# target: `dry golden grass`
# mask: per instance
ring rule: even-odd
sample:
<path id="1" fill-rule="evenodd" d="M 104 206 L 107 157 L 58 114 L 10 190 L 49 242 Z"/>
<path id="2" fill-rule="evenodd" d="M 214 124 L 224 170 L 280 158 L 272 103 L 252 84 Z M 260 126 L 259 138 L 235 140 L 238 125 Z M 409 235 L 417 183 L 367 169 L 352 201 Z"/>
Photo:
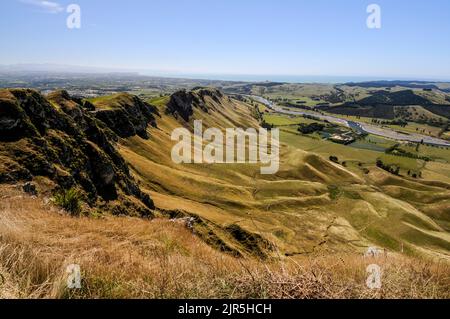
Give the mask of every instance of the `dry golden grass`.
<path id="1" fill-rule="evenodd" d="M 448 264 L 408 258 L 394 254 L 378 259 L 366 259 L 358 255 L 336 255 L 290 258 L 263 262 L 253 259 L 237 259 L 214 250 L 205 244 L 180 223 L 162 219 L 152 221 L 132 218 L 107 217 L 99 219 L 93 218 L 73 218 L 49 204 L 42 198 L 32 198 L 23 194 L 13 186 L 0 186 L 0 298 L 450 298 L 450 268 Z M 378 263 L 383 269 L 383 286 L 381 290 L 369 290 L 365 285 L 367 264 Z M 66 288 L 66 267 L 70 264 L 78 264 L 82 267 L 82 290 L 70 290 Z"/>
<path id="2" fill-rule="evenodd" d="M 193 119 L 202 119 L 205 127 L 216 127 L 224 129 L 228 127 L 257 127 L 258 123 L 252 116 L 252 107 L 244 103 L 224 98 L 220 104 L 211 99 L 207 100 L 208 113 L 196 108 L 189 124 L 164 112 L 168 98 L 157 100 L 161 117 L 156 118 L 157 128 L 149 128 L 150 140 L 133 137 L 119 142 L 119 151 L 129 164 L 142 189 L 150 194 L 158 209 L 179 210 L 196 215 L 222 229 L 236 223 L 248 232 L 255 233 L 275 244 L 283 254 L 301 253 L 313 251 L 318 244 L 326 240 L 322 247 L 334 251 L 363 252 L 365 247 L 375 245 L 396 251 L 433 258 L 445 257 L 450 262 L 450 243 L 447 236 L 448 214 L 445 204 L 450 198 L 446 183 L 434 184 L 448 174 L 442 168 L 434 181 L 396 177 L 370 164 L 375 162 L 380 153 L 350 147 L 294 135 L 288 139 L 281 134 L 280 169 L 276 175 L 260 175 L 260 164 L 195 165 L 174 163 L 171 158 L 171 150 L 175 143 L 170 137 L 173 130 L 182 126 L 192 129 Z M 341 160 L 356 162 L 345 167 L 329 161 L 329 155 L 336 155 Z M 366 163 L 369 174 L 359 166 L 357 162 Z M 228 238 L 222 238 L 229 245 Z M 242 253 L 242 248 L 236 247 Z"/>

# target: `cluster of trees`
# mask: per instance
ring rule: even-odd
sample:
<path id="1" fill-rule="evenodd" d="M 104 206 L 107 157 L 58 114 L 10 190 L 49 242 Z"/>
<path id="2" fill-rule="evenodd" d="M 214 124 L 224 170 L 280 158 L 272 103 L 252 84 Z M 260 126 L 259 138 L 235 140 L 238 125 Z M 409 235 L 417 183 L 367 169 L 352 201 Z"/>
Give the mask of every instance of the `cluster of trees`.
<path id="1" fill-rule="evenodd" d="M 377 167 L 378 167 L 390 173 L 395 175 L 400 176 L 400 167 L 399 167 L 395 165 L 389 165 L 382 162 L 382 160 L 378 159 L 376 163 Z M 408 170 L 407 175 L 411 177 L 416 179 L 418 178 L 422 178 L 422 173 L 421 171 L 417 172 L 414 172 L 410 170 Z"/>
<path id="2" fill-rule="evenodd" d="M 261 121 L 265 121 L 263 119 L 263 115 L 260 110 L 258 106 L 257 105 L 255 106 L 254 107 L 252 111 L 252 116 L 257 119 L 257 120 L 261 122 Z"/>
<path id="3" fill-rule="evenodd" d="M 310 107 L 309 107 L 304 104 L 300 104 L 288 102 L 279 102 L 278 104 L 282 106 L 289 107 L 293 108 L 306 110 L 310 110 Z"/>
<path id="4" fill-rule="evenodd" d="M 401 127 L 405 127 L 409 124 L 408 123 L 407 121 L 402 119 L 398 119 L 391 121 L 375 119 L 372 119 L 371 123 L 382 125 L 396 125 Z"/>
<path id="5" fill-rule="evenodd" d="M 267 130 L 271 130 L 275 127 L 273 126 L 275 125 L 267 123 L 265 120 L 262 120 L 261 125 L 261 127 Z"/>
<path id="6" fill-rule="evenodd" d="M 309 119 L 317 121 L 320 121 L 320 118 L 317 117 L 312 115 L 305 114 L 302 116 L 306 119 Z M 327 121 L 326 121 L 324 122 L 329 122 Z"/>
<path id="7" fill-rule="evenodd" d="M 406 151 L 402 149 L 401 149 L 399 144 L 397 144 L 393 146 L 387 149 L 386 149 L 385 153 L 387 154 L 415 159 L 423 160 L 427 162 L 431 161 L 430 157 L 422 156 Z M 418 153 L 419 149 L 420 144 L 417 144 L 416 151 Z"/>
<path id="8" fill-rule="evenodd" d="M 273 100 L 276 102 L 289 102 L 289 99 L 288 98 L 284 98 L 278 97 Z"/>
<path id="9" fill-rule="evenodd" d="M 393 165 L 383 163 L 383 161 L 379 159 L 378 159 L 376 163 L 376 166 L 394 175 L 400 176 L 400 167 Z"/>
<path id="10" fill-rule="evenodd" d="M 300 132 L 303 134 L 311 134 L 317 132 L 323 131 L 323 130 L 325 127 L 325 125 L 318 123 L 313 123 L 309 124 L 300 124 L 298 130 Z"/>

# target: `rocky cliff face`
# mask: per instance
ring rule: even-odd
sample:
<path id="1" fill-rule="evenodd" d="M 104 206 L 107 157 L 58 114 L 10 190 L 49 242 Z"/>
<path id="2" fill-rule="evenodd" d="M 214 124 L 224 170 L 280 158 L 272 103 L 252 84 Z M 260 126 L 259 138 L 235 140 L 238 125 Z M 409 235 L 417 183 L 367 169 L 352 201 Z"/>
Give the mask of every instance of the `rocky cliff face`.
<path id="1" fill-rule="evenodd" d="M 181 117 L 183 120 L 188 121 L 193 114 L 194 108 L 198 108 L 207 113 L 209 109 L 208 109 L 206 101 L 206 97 L 210 98 L 214 101 L 218 103 L 225 97 L 219 90 L 212 88 L 197 88 L 193 90 L 188 92 L 184 90 L 179 91 L 174 93 L 171 97 L 169 102 L 167 106 L 167 113 L 172 115 Z"/>
<path id="2" fill-rule="evenodd" d="M 147 127 L 149 124 L 155 127 L 156 123 L 153 114 L 157 113 L 155 108 L 136 97 L 129 94 L 123 93 L 111 98 L 107 104 L 109 109 L 99 109 L 94 111 L 95 117 L 103 122 L 119 136 L 125 138 L 137 135 L 148 140 Z"/>
<path id="3" fill-rule="evenodd" d="M 152 216 L 153 203 L 149 196 L 141 191 L 131 174 L 125 161 L 116 149 L 114 144 L 118 139 L 117 135 L 126 137 L 138 134 L 146 138 L 146 123 L 153 122 L 152 108 L 135 97 L 131 98 L 134 103 L 117 110 L 95 111 L 92 104 L 73 99 L 64 91 L 52 93 L 46 98 L 34 90 L 16 89 L 12 90 L 0 90 L 0 183 L 15 183 L 34 180 L 38 177 L 42 177 L 54 184 L 54 190 L 63 189 L 78 188 L 82 193 L 85 201 L 91 209 L 99 208 L 103 211 L 119 214 Z"/>

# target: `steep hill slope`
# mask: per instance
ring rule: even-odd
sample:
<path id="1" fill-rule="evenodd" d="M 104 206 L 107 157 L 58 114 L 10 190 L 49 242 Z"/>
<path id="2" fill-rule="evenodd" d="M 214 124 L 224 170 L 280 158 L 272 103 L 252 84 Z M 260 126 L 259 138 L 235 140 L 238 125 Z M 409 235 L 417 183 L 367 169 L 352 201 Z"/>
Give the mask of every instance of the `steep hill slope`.
<path id="1" fill-rule="evenodd" d="M 88 212 L 96 208 L 116 214 L 122 214 L 148 216 L 152 216 L 153 203 L 147 194 L 143 193 L 130 173 L 126 162 L 117 151 L 114 144 L 119 140 L 116 134 L 108 128 L 105 123 L 96 119 L 94 115 L 100 117 L 101 113 L 90 113 L 81 102 L 73 99 L 64 91 L 52 93 L 47 99 L 35 91 L 31 90 L 14 89 L 14 90 L 0 90 L 0 183 L 15 183 L 35 180 L 44 191 L 62 191 L 77 187 L 82 194 L 83 200 L 88 204 L 83 208 Z"/>
<path id="2" fill-rule="evenodd" d="M 150 128 L 151 139 L 145 140 L 138 137 L 122 140 L 120 151 L 130 164 L 143 188 L 149 191 L 159 209 L 172 211 L 177 210 L 200 219 L 207 227 L 198 229 L 197 233 L 212 244 L 223 250 L 270 256 L 306 254 L 331 251 L 361 251 L 372 245 L 378 245 L 396 251 L 406 251 L 412 254 L 424 254 L 448 258 L 449 252 L 448 224 L 450 191 L 449 185 L 444 183 L 437 186 L 440 196 L 436 197 L 430 192 L 427 199 L 413 199 L 388 187 L 381 186 L 375 176 L 386 174 L 374 166 L 367 175 L 361 170 L 351 170 L 317 155 L 285 145 L 281 147 L 281 163 L 279 172 L 274 175 L 260 175 L 260 165 L 246 164 L 173 164 L 170 155 L 175 142 L 169 139 L 174 128 L 185 127 L 192 131 L 194 119 L 203 119 L 205 128 L 214 127 L 222 129 L 236 127 L 246 128 L 258 126 L 253 106 L 230 98 L 213 89 L 199 89 L 191 92 L 179 92 L 170 97 L 157 98 L 151 101 L 158 109 L 155 128 Z M 424 181 L 410 182 L 403 178 L 398 178 L 398 183 L 411 193 L 430 188 Z M 441 215 L 434 213 L 436 205 L 444 209 Z"/>

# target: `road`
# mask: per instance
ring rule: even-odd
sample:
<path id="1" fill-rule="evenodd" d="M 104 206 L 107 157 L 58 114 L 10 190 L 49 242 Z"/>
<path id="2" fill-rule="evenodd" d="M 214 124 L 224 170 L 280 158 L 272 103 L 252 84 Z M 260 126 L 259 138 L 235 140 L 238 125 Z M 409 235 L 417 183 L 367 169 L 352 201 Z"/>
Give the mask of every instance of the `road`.
<path id="1" fill-rule="evenodd" d="M 290 115 L 304 116 L 305 115 L 313 116 L 322 120 L 326 120 L 332 123 L 346 126 L 355 130 L 399 141 L 403 141 L 426 144 L 450 147 L 450 142 L 445 140 L 415 133 L 409 134 L 400 133 L 390 129 L 371 124 L 343 119 L 336 116 L 329 115 L 313 111 L 305 110 L 286 110 L 271 101 L 259 96 L 248 96 L 265 105 L 275 112 Z"/>

